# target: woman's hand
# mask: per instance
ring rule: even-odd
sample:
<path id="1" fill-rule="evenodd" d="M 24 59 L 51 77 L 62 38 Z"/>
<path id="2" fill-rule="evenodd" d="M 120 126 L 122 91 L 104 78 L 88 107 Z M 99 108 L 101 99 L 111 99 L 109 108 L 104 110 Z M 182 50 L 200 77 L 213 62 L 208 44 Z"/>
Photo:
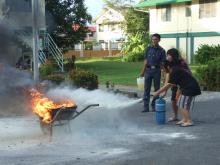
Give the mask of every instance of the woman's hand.
<path id="1" fill-rule="evenodd" d="M 154 92 L 153 94 L 153 98 L 157 98 L 155 97 L 159 96 L 158 90 L 157 92 Z"/>

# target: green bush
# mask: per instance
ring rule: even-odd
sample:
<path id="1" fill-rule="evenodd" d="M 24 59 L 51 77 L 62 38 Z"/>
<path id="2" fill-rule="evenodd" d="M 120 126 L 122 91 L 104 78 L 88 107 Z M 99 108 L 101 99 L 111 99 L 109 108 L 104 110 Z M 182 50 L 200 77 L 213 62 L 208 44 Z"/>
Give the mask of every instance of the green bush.
<path id="1" fill-rule="evenodd" d="M 89 43 L 85 43 L 85 50 L 92 50 L 93 48 L 93 43 L 87 42 Z"/>
<path id="2" fill-rule="evenodd" d="M 144 53 L 142 52 L 132 52 L 130 53 L 129 53 L 125 56 L 123 57 L 122 61 L 125 62 L 134 62 L 143 61 L 144 59 Z"/>
<path id="3" fill-rule="evenodd" d="M 49 80 L 54 83 L 57 84 L 59 84 L 63 82 L 64 80 L 65 82 L 65 76 L 62 74 L 52 74 L 50 75 L 49 75 L 44 78 L 45 80 Z"/>
<path id="4" fill-rule="evenodd" d="M 201 86 L 205 87 L 209 90 L 213 90 L 218 91 L 220 90 L 220 58 L 218 58 L 214 60 L 209 61 L 207 65 L 201 66 L 196 69 L 196 76 L 198 79 Z"/>
<path id="5" fill-rule="evenodd" d="M 205 64 L 209 61 L 214 59 L 218 57 L 220 57 L 220 45 L 214 46 L 205 45 L 201 45 L 197 51 L 194 57 L 195 57 L 195 62 L 201 64 Z"/>
<path id="6" fill-rule="evenodd" d="M 51 61 L 47 60 L 44 64 L 41 65 L 39 70 L 40 76 L 43 80 L 46 76 L 47 76 L 53 73 L 56 69 Z"/>
<path id="7" fill-rule="evenodd" d="M 80 87 L 85 88 L 90 90 L 97 89 L 98 87 L 98 76 L 93 73 L 89 71 L 81 70 L 72 70 L 71 72 L 70 70 L 69 77 L 73 84 L 77 86 L 78 87 Z"/>
<path id="8" fill-rule="evenodd" d="M 148 36 L 144 36 L 144 35 L 140 33 L 136 33 L 135 35 L 132 35 L 128 37 L 128 41 L 123 45 L 122 50 L 122 54 L 124 54 L 122 61 L 127 62 L 131 62 L 142 61 L 144 58 L 144 50 L 148 44 L 149 44 L 150 40 Z"/>
<path id="9" fill-rule="evenodd" d="M 69 59 L 65 59 L 64 62 L 64 68 L 65 72 L 69 72 L 70 71 L 73 69 L 75 69 L 76 65 L 75 67 L 75 60 L 72 60 L 70 57 Z"/>

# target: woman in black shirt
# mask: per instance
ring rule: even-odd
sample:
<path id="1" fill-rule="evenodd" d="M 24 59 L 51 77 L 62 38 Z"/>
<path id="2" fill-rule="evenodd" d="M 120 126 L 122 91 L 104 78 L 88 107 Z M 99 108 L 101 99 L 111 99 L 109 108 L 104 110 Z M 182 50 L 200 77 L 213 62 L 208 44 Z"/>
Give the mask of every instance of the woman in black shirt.
<path id="1" fill-rule="evenodd" d="M 178 50 L 174 48 L 167 50 L 167 60 L 172 63 L 174 64 L 172 65 L 178 66 L 184 69 L 190 73 L 191 73 L 191 72 L 186 61 L 183 59 L 182 59 Z M 171 87 L 172 94 L 171 95 L 171 101 L 173 112 L 173 116 L 168 119 L 168 122 L 177 121 L 178 121 L 178 106 L 177 104 L 179 99 L 180 93 L 180 91 L 179 91 L 177 86 L 172 86 L 174 87 Z M 166 77 L 166 81 L 164 82 L 168 82 L 169 78 L 169 73 Z M 166 91 L 164 95 L 166 95 L 167 92 Z"/>
<path id="2" fill-rule="evenodd" d="M 194 99 L 194 97 L 201 94 L 201 91 L 198 83 L 194 77 L 187 71 L 179 66 L 177 66 L 172 63 L 168 61 L 165 61 L 163 66 L 165 71 L 170 74 L 168 83 L 163 87 L 154 93 L 154 97 L 156 97 L 167 90 L 172 87 L 178 86 L 180 88 L 182 96 L 181 97 L 179 101 L 179 107 L 181 110 L 182 115 L 183 119 L 176 124 L 180 125 L 184 127 L 191 126 L 193 125 L 189 112 L 191 105 L 191 104 Z"/>

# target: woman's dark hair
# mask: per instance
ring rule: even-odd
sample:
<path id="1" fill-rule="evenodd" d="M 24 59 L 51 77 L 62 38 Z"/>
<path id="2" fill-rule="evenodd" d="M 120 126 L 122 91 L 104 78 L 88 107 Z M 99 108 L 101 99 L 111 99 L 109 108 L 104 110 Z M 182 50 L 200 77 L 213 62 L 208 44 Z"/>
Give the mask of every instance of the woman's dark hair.
<path id="1" fill-rule="evenodd" d="M 164 62 L 163 60 L 162 66 L 166 69 L 168 69 L 169 66 L 170 68 L 174 66 L 174 63 L 172 62 L 168 62 L 170 61 L 166 60 Z"/>
<path id="2" fill-rule="evenodd" d="M 174 60 L 171 62 L 175 64 L 173 65 L 177 65 L 181 62 L 180 61 L 181 58 L 178 50 L 174 48 L 170 49 L 167 51 L 167 55 L 168 53 L 172 58 Z"/>

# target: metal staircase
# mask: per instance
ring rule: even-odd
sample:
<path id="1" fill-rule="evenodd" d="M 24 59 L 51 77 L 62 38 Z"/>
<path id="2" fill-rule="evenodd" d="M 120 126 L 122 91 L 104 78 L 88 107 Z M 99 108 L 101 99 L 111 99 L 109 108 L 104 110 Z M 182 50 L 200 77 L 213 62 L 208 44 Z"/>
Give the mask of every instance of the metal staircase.
<path id="1" fill-rule="evenodd" d="M 64 69 L 63 60 L 63 55 L 60 49 L 56 44 L 52 38 L 49 34 L 44 32 L 39 35 L 42 36 L 38 39 L 42 40 L 42 44 L 39 44 L 39 61 L 41 64 L 45 63 L 48 56 L 47 57 L 47 53 L 55 60 L 59 68 L 63 73 Z M 23 44 L 23 45 L 27 46 L 31 48 L 33 47 L 32 42 L 32 32 L 26 32 L 25 30 L 19 29 L 21 30 L 15 30 L 15 33 L 17 37 Z M 12 20 L 4 19 L 4 22 L 8 24 L 11 27 L 20 27 Z M 46 53 L 45 54 L 45 49 L 48 52 Z"/>
<path id="2" fill-rule="evenodd" d="M 43 36 L 43 50 L 47 50 L 50 55 L 54 58 L 57 64 L 62 72 L 64 71 L 64 67 L 63 62 L 64 62 L 63 58 L 63 54 L 60 49 L 56 44 L 52 38 L 49 33 L 44 33 Z M 42 34 L 41 35 L 42 37 Z"/>

